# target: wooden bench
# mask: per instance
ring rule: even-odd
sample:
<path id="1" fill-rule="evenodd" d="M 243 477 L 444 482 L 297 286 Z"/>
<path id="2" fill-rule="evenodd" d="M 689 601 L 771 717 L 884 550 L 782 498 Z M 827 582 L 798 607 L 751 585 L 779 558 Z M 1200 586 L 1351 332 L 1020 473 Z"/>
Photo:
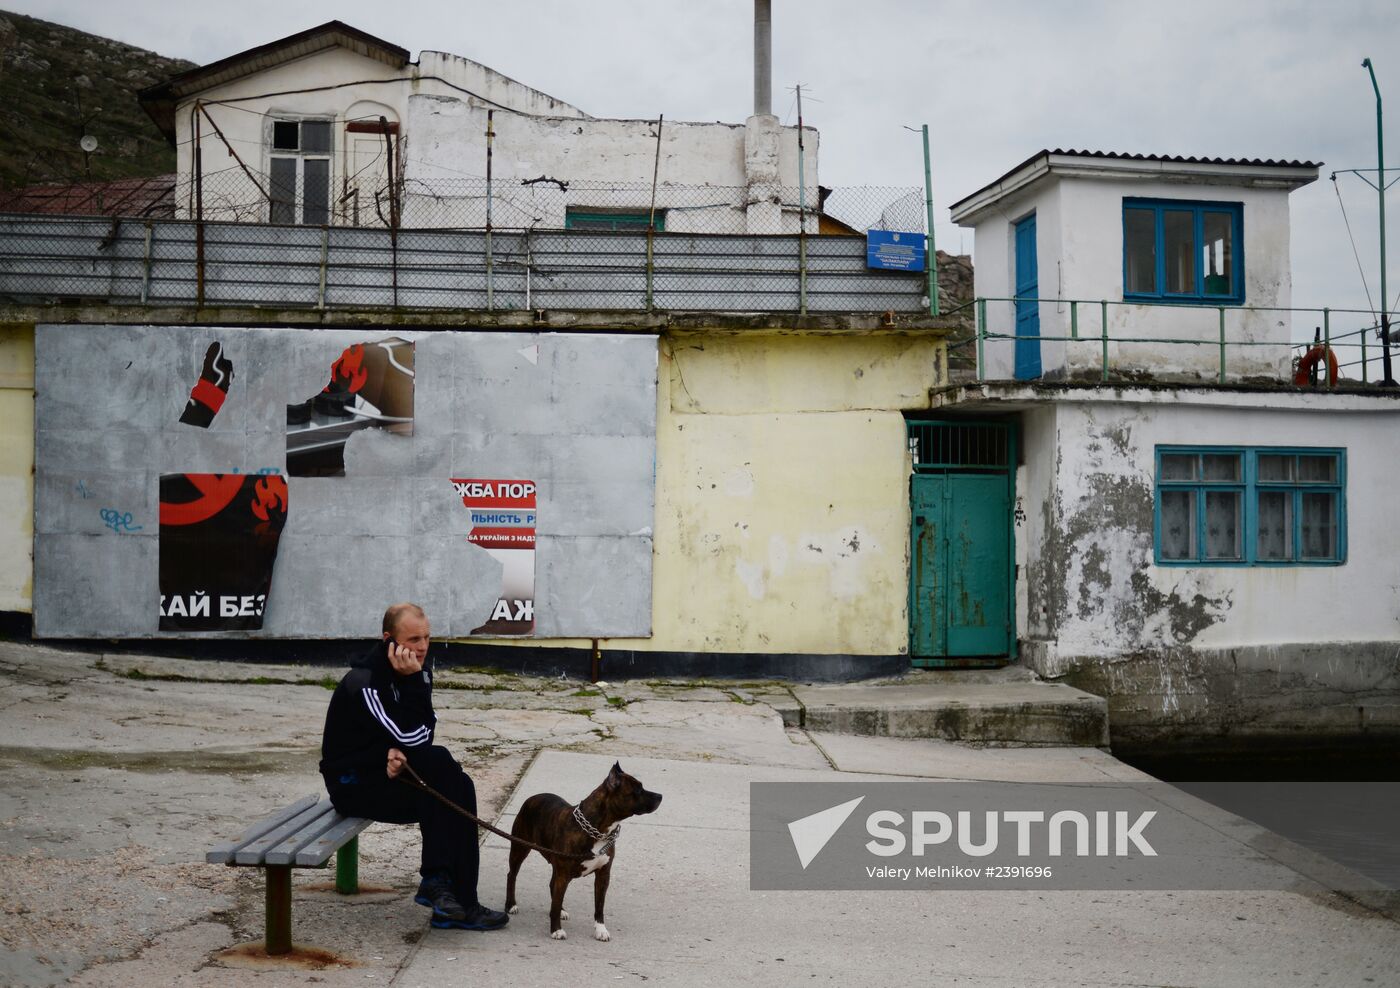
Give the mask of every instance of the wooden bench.
<path id="1" fill-rule="evenodd" d="M 336 891 L 342 894 L 356 894 L 358 890 L 358 834 L 373 822 L 369 819 L 341 816 L 328 801 L 314 794 L 303 797 L 249 827 L 235 840 L 218 844 L 206 853 L 206 862 L 234 866 L 262 867 L 266 870 L 265 948 L 268 955 L 287 954 L 291 949 L 291 871 L 293 867 L 324 867 L 332 853 L 336 853 Z"/>

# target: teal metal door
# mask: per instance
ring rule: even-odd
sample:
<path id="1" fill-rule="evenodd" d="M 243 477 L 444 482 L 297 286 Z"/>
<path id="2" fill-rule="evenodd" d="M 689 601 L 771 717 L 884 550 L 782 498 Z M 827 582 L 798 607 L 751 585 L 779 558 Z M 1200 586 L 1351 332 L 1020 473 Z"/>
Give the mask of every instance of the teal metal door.
<path id="1" fill-rule="evenodd" d="M 1011 432 L 1006 423 L 910 422 L 911 447 L 916 453 L 916 471 L 911 480 L 911 560 L 910 625 L 911 651 L 915 665 L 966 665 L 972 660 L 1003 660 L 1014 654 L 1013 600 Z"/>

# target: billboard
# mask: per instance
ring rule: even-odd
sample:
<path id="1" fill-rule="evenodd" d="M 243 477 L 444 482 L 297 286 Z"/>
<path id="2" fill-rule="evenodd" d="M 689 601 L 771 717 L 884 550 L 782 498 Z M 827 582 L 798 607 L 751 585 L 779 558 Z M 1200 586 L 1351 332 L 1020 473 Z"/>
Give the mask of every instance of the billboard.
<path id="1" fill-rule="evenodd" d="M 656 407 L 657 338 L 637 335 L 313 329 L 40 325 L 36 332 L 35 632 L 44 637 L 374 637 L 385 604 L 411 598 L 427 608 L 437 637 L 643 637 L 650 634 Z"/>

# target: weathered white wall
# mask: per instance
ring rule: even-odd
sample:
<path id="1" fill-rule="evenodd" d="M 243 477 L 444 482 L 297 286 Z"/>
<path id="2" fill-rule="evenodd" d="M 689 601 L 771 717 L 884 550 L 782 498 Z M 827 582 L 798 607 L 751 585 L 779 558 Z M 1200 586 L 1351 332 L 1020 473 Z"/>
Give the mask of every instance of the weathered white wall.
<path id="1" fill-rule="evenodd" d="M 1400 585 L 1395 578 L 1400 550 L 1400 531 L 1393 523 L 1393 464 L 1400 460 L 1400 421 L 1394 401 L 1362 397 L 1239 394 L 1181 391 L 1163 394 L 1137 390 L 1083 400 L 1059 400 L 1025 416 L 1024 521 L 1017 534 L 1026 544 L 1027 562 L 1022 574 L 1029 607 L 1024 633 L 1036 666 L 1046 675 L 1058 675 L 1086 660 L 1181 648 L 1212 650 L 1301 643 L 1400 641 Z M 1340 566 L 1226 567 L 1156 566 L 1153 561 L 1154 449 L 1158 444 L 1345 447 L 1347 560 Z"/>
<path id="2" fill-rule="evenodd" d="M 1016 627 L 1018 637 L 1045 640 L 1053 635 L 1052 623 L 1043 594 L 1033 591 L 1027 575 L 1032 564 L 1040 565 L 1041 549 L 1055 523 L 1054 514 L 1046 508 L 1054 503 L 1058 441 L 1055 406 L 1046 404 L 1032 407 L 1020 415 L 1017 443 L 1020 461 L 1015 480 L 1016 510 L 1014 550 L 1018 577 L 1015 589 Z"/>
<path id="3" fill-rule="evenodd" d="M 478 227 L 486 225 L 484 189 L 477 187 L 486 174 L 486 114 L 494 109 L 493 225 L 499 228 L 563 227 L 566 206 L 636 210 L 648 208 L 657 150 L 654 122 L 645 120 L 595 120 L 573 106 L 457 55 L 423 51 L 419 64 L 399 68 L 335 47 L 199 93 L 226 140 L 221 140 L 207 120 L 199 121 L 204 216 L 211 219 L 266 221 L 272 119 L 314 118 L 334 120 L 331 183 L 334 223 L 369 225 L 380 223 L 373 192 L 388 186 L 388 153 L 381 135 L 346 132 L 347 121 L 384 119 L 400 125 L 395 164 L 405 178 L 403 225 Z M 665 228 L 677 232 L 797 232 L 798 130 L 771 121 L 760 176 L 747 166 L 745 124 L 666 122 L 661 133 L 660 185 L 687 187 L 682 201 L 662 190 L 657 206 L 686 206 L 667 212 Z M 178 217 L 195 215 L 192 99 L 177 108 Z M 817 202 L 819 135 L 809 127 L 805 135 L 805 177 L 811 207 Z M 522 188 L 520 181 L 543 175 L 580 186 L 569 193 L 552 183 Z M 631 188 L 584 192 L 588 183 L 618 183 Z M 248 177 L 229 148 L 258 179 Z M 807 229 L 818 232 L 815 212 Z"/>
<path id="4" fill-rule="evenodd" d="M 1238 306 L 1225 306 L 1226 339 L 1233 344 L 1271 343 L 1278 346 L 1229 346 L 1226 355 L 1226 376 L 1282 378 L 1289 368 L 1290 316 L 1285 310 L 1291 305 L 1288 191 L 1237 185 L 1050 176 L 1003 200 L 975 226 L 975 291 L 979 297 L 1008 298 L 1014 295 L 1014 223 L 1036 211 L 1040 298 L 1088 300 L 1077 307 L 1080 342 L 1041 342 L 1042 367 L 1046 377 L 1093 375 L 1101 368 L 1103 319 L 1098 301 L 1108 300 L 1109 337 L 1201 340 L 1204 345 L 1109 342 L 1110 367 L 1119 371 L 1142 371 L 1165 377 L 1215 379 L 1219 365 L 1219 310 L 1176 305 L 1124 305 L 1123 300 L 1123 199 L 1131 197 L 1243 203 L 1245 306 L 1278 309 L 1271 312 L 1248 311 Z M 1015 342 L 999 339 L 985 344 L 985 376 L 989 379 L 1012 378 Z M 1040 304 L 1040 329 L 1042 336 L 1071 337 L 1071 305 L 1048 302 Z M 1016 331 L 1012 303 L 988 303 L 988 331 L 1010 334 Z"/>
<path id="5" fill-rule="evenodd" d="M 661 131 L 659 172 L 655 121 L 532 116 L 496 109 L 491 122 L 495 136 L 492 148 L 493 226 L 563 228 L 566 207 L 643 210 L 650 206 L 653 174 L 659 174 L 658 209 L 680 204 L 664 186 L 713 187 L 713 192 L 687 187 L 683 209 L 668 210 L 664 226 L 668 232 L 747 232 L 743 190 L 748 184 L 745 161 L 745 124 L 665 122 Z M 406 128 L 412 150 L 406 169 L 406 198 L 415 217 L 433 216 L 431 197 L 416 194 L 415 181 L 431 187 L 470 176 L 484 178 L 486 171 L 487 108 L 457 98 L 425 95 L 409 98 Z M 797 188 L 797 128 L 782 128 L 778 136 L 778 185 Z M 438 210 L 455 225 L 480 226 L 485 224 L 485 200 L 479 193 L 475 200 L 443 202 Z M 816 203 L 818 138 L 809 128 L 805 137 L 805 177 L 812 205 Z M 764 232 L 798 232 L 796 201 L 783 214 L 781 229 Z M 580 186 L 566 190 L 550 182 L 522 188 L 521 181 L 542 176 Z M 628 187 L 609 190 L 585 189 L 598 183 L 616 183 Z M 809 231 L 816 232 L 816 216 L 811 217 Z"/>
<path id="6" fill-rule="evenodd" d="M 495 103 L 525 113 L 548 113 L 556 117 L 586 117 L 581 110 L 522 84 L 468 59 L 440 52 L 422 52 L 419 63 L 397 68 L 342 48 L 334 47 L 207 90 L 198 94 L 231 147 L 266 187 L 271 132 L 270 115 L 286 118 L 327 118 L 335 120 L 331 189 L 333 202 L 344 194 L 348 183 L 363 185 L 360 220 L 365 226 L 377 223 L 362 160 L 356 160 L 356 141 L 380 149 L 381 157 L 373 168 L 374 178 L 386 178 L 383 138 L 345 132 L 346 121 L 384 115 L 388 121 L 403 124 L 410 95 L 428 93 L 471 100 L 465 89 Z M 265 197 L 243 171 L 207 120 L 201 120 L 205 214 L 220 219 L 267 220 Z M 188 181 L 194 175 L 192 99 L 184 100 L 176 110 L 177 167 L 181 180 L 177 216 L 193 216 L 195 207 Z M 337 222 L 354 222 L 350 199 L 336 210 Z"/>
<path id="7" fill-rule="evenodd" d="M 364 138 L 370 135 L 347 135 L 345 125 L 352 107 L 380 106 L 389 121 L 402 121 L 409 86 L 402 71 L 343 49 L 330 49 L 200 93 L 209 113 L 243 163 L 259 176 L 262 192 L 247 176 L 207 120 L 200 120 L 204 207 L 206 215 L 221 219 L 268 220 L 265 194 L 270 156 L 272 118 L 329 118 L 334 120 L 331 186 L 333 202 L 343 193 L 354 137 Z M 181 182 L 177 189 L 177 217 L 194 216 L 195 210 L 191 180 L 194 174 L 192 100 L 185 100 L 176 109 L 177 167 Z"/>
<path id="8" fill-rule="evenodd" d="M 419 81 L 413 93 L 452 92 L 463 98 L 470 98 L 467 94 L 435 85 L 434 76 L 446 83 L 468 90 L 481 99 L 518 112 L 559 117 L 587 118 L 587 114 L 573 105 L 525 85 L 482 64 L 455 54 L 425 50 L 420 53 L 416 76 Z"/>
<path id="9" fill-rule="evenodd" d="M 979 297 L 1010 299 L 1015 296 L 1016 267 L 1014 226 L 1032 214 L 1036 216 L 1036 230 L 1039 298 L 1052 299 L 1060 296 L 1061 268 L 1061 211 L 1058 179 L 1051 179 L 1032 186 L 1001 204 L 1001 215 L 976 226 L 974 236 L 974 292 Z M 993 380 L 1012 379 L 1014 370 L 1014 342 L 988 340 L 984 348 L 985 378 Z M 988 332 L 1015 333 L 1015 312 L 1012 302 L 988 302 L 986 308 Z M 1065 365 L 1065 344 L 1044 341 L 1040 345 L 1043 372 L 1048 375 Z M 1061 336 L 1055 326 L 1056 306 L 1052 301 L 1039 304 L 1041 331 L 1042 336 Z"/>

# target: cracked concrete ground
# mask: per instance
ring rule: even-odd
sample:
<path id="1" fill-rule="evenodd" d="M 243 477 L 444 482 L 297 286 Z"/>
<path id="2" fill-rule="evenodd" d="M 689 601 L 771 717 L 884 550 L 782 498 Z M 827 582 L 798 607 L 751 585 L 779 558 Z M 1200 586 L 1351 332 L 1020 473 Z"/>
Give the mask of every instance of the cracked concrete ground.
<path id="1" fill-rule="evenodd" d="M 223 954 L 236 945 L 262 939 L 263 887 L 260 870 L 203 865 L 204 849 L 266 812 L 321 787 L 316 768 L 325 708 L 340 669 L 224 663 L 80 652 L 0 641 L 0 983 L 10 988 L 226 984 L 252 961 Z M 472 772 L 484 816 L 495 816 L 536 752 L 544 748 L 627 757 L 661 755 L 695 760 L 826 768 L 821 751 L 800 732 L 788 731 L 763 697 L 770 693 L 792 702 L 781 684 L 711 687 L 665 682 L 605 686 L 458 670 L 441 670 L 436 693 L 438 736 Z M 410 827 L 374 826 L 361 836 L 360 876 L 367 893 L 352 899 L 336 895 L 329 871 L 294 871 L 294 931 L 310 931 L 329 957 L 306 959 L 302 969 L 280 966 L 256 975 L 259 984 L 357 984 L 391 981 L 424 929 L 424 911 L 408 898 L 417 880 L 417 833 Z M 501 894 L 485 875 L 481 892 L 488 903 Z"/>
<path id="2" fill-rule="evenodd" d="M 339 897 L 327 870 L 294 872 L 293 937 L 318 949 L 270 964 L 237 949 L 262 938 L 263 884 L 258 870 L 204 865 L 204 850 L 272 809 L 321 787 L 316 768 L 324 710 L 339 670 L 103 655 L 0 641 L 0 985 L 4 988 L 270 985 L 443 985 L 482 980 L 519 984 L 650 979 L 682 984 L 888 980 L 977 985 L 1383 985 L 1400 983 L 1400 924 L 1313 884 L 1306 892 L 1188 893 L 959 892 L 907 893 L 894 914 L 879 892 L 802 898 L 748 892 L 743 821 L 718 829 L 713 813 L 739 814 L 747 779 L 845 774 L 1075 783 L 1131 780 L 1137 773 L 1097 748 L 981 749 L 946 742 L 815 734 L 784 728 L 779 711 L 798 702 L 784 684 L 630 682 L 599 685 L 462 670 L 439 671 L 439 738 L 472 770 L 485 816 L 504 810 L 521 778 L 565 792 L 562 769 L 579 762 L 598 772 L 614 758 L 660 775 L 671 812 L 638 842 L 637 859 L 666 852 L 673 867 L 627 872 L 616 909 L 621 939 L 605 946 L 582 936 L 560 945 L 543 931 L 537 860 L 526 914 L 499 935 L 427 930 L 424 911 L 411 902 L 419 846 L 415 828 L 376 825 L 361 835 L 361 896 Z M 500 906 L 503 850 L 489 843 L 483 857 L 482 900 Z M 725 780 L 732 793 L 702 807 L 699 783 L 670 788 L 667 775 Z M 718 858 L 697 856 L 683 833 L 701 817 Z"/>

